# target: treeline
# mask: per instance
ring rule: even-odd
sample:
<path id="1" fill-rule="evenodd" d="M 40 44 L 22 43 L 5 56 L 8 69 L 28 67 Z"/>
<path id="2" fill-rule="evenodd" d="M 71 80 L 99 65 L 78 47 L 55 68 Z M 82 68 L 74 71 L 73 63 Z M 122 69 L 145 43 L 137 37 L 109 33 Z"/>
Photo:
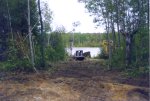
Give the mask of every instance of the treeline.
<path id="1" fill-rule="evenodd" d="M 85 3 L 85 6 L 91 14 L 95 17 L 94 22 L 97 23 L 97 26 L 103 24 L 105 25 L 106 33 L 106 40 L 108 41 L 113 40 L 114 47 L 111 47 L 110 43 L 109 45 L 108 43 L 108 48 L 109 52 L 108 55 L 108 59 L 109 69 L 111 69 L 111 67 L 120 67 L 124 69 L 125 69 L 125 67 L 134 71 L 136 71 L 136 70 L 141 72 L 139 68 L 143 68 L 143 70 L 148 70 L 149 50 L 149 1 L 145 0 L 77 0 Z"/>
<path id="2" fill-rule="evenodd" d="M 66 55 L 63 43 L 62 41 L 61 32 L 57 31 L 55 31 L 49 35 L 52 37 L 47 37 L 46 33 L 51 31 L 51 29 L 50 25 L 52 21 L 52 13 L 50 9 L 48 7 L 47 3 L 42 2 L 35 0 L 0 0 L 0 16 L 1 14 L 0 21 L 0 70 L 31 70 L 44 69 L 49 61 L 57 61 L 62 60 L 64 59 Z"/>
<path id="3" fill-rule="evenodd" d="M 62 38 L 63 36 L 64 43 L 66 47 L 70 47 L 70 40 L 73 39 L 74 45 L 74 47 L 100 47 L 100 45 L 101 41 L 105 39 L 105 35 L 102 33 L 64 33 L 66 34 L 62 34 Z"/>

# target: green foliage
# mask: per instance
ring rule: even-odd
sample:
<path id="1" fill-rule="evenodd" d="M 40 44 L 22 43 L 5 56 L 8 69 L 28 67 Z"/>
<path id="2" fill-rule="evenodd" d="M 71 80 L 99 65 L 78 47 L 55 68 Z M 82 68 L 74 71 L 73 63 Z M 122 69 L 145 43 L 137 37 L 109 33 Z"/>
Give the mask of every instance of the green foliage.
<path id="1" fill-rule="evenodd" d="M 92 34 L 88 33 L 67 33 L 62 35 L 63 39 L 63 41 L 66 47 L 69 47 L 70 45 L 69 41 L 73 36 L 74 34 L 74 46 L 77 47 L 99 47 L 100 45 L 101 40 L 103 40 L 105 36 L 105 35 L 101 33 L 102 34 L 98 34 L 90 33 Z"/>
<path id="2" fill-rule="evenodd" d="M 24 70 L 28 69 L 28 70 L 32 69 L 30 57 L 30 51 L 28 39 L 28 24 L 27 17 L 28 9 L 27 0 L 12 0 L 14 1 L 8 0 L 2 0 L 0 4 L 0 16 L 1 14 L 0 21 L 0 55 L 0 61 L 4 61 L 5 62 L 1 62 L 2 66 L 1 69 L 12 70 Z M 39 18 L 36 0 L 29 0 L 30 2 L 30 12 L 31 28 L 33 35 L 33 41 L 35 57 L 35 66 L 39 66 L 40 64 L 41 59 L 40 44 L 45 42 L 40 40 L 41 37 L 39 29 Z M 46 7 L 48 7 L 45 3 L 45 12 L 42 14 L 45 15 L 45 19 L 44 20 L 46 24 L 46 26 L 44 26 L 44 31 L 46 32 L 50 30 L 49 24 L 51 23 L 51 11 Z M 45 45 L 43 44 L 42 45 L 45 49 Z M 7 59 L 2 59 L 5 57 Z"/>
<path id="3" fill-rule="evenodd" d="M 1 71 L 33 71 L 32 65 L 31 64 L 28 59 L 21 59 L 23 60 L 16 59 L 18 60 L 13 60 L 2 62 L 0 62 L 1 67 L 0 68 Z"/>
<path id="4" fill-rule="evenodd" d="M 133 65 L 137 67 L 144 66 L 148 66 L 149 64 L 148 60 L 149 58 L 149 36 L 148 31 L 144 28 L 142 28 L 137 34 L 134 38 L 133 49 L 132 53 L 133 53 L 132 59 L 133 57 L 133 63 L 136 65 Z"/>
<path id="5" fill-rule="evenodd" d="M 148 46 L 149 44 L 148 39 L 149 41 L 148 37 L 148 33 L 147 31 L 143 29 L 143 30 L 141 29 L 134 37 L 133 44 L 132 42 L 132 47 L 131 58 L 132 62 L 130 66 L 130 70 L 131 68 L 135 70 L 136 69 L 140 68 L 141 67 L 147 67 L 149 64 L 148 60 L 149 56 L 149 51 Z M 125 39 L 124 39 L 122 40 L 121 41 L 121 48 L 116 48 L 112 55 L 112 65 L 114 68 L 117 67 L 124 68 L 126 64 L 125 63 L 125 56 L 126 58 L 125 54 L 126 56 L 125 50 L 126 46 L 125 48 Z M 133 75 L 134 73 L 136 74 L 138 73 L 134 72 L 133 71 Z"/>
<path id="6" fill-rule="evenodd" d="M 128 70 L 125 71 L 125 75 L 131 77 L 136 77 L 143 76 L 144 77 L 148 75 L 149 73 L 149 68 L 147 67 L 138 67 L 140 68 L 136 68 Z"/>
<path id="7" fill-rule="evenodd" d="M 32 65 L 31 64 L 31 60 L 25 55 L 29 55 L 30 54 L 28 49 L 27 50 L 29 54 L 25 53 L 22 53 L 25 51 L 20 50 L 23 48 L 24 49 L 28 48 L 29 47 L 24 47 L 22 46 L 26 46 L 24 45 L 29 43 L 28 42 L 26 43 L 19 42 L 19 46 L 18 48 L 18 44 L 16 45 L 11 44 L 14 42 L 10 41 L 8 53 L 6 51 L 6 54 L 8 54 L 8 60 L 0 63 L 1 65 L 0 70 L 9 71 L 33 71 Z M 50 44 L 49 46 L 45 46 L 45 58 L 47 63 L 50 62 L 56 62 L 61 61 L 65 59 L 67 55 L 65 50 L 65 46 L 64 46 L 61 33 L 57 32 L 55 32 L 50 34 Z M 41 70 L 47 69 L 51 66 L 46 65 L 46 67 L 44 68 L 40 66 L 41 59 L 40 44 L 36 42 L 35 41 L 34 47 L 35 45 L 34 49 L 35 55 L 35 65 L 37 69 L 43 69 Z M 20 49 L 20 45 L 22 47 L 22 48 L 21 47 Z"/>
<path id="8" fill-rule="evenodd" d="M 28 32 L 27 17 L 27 0 L 12 0 L 14 1 L 8 0 L 8 4 L 10 12 L 11 22 L 12 26 L 11 26 L 14 32 L 18 32 L 22 34 L 24 34 Z M 38 28 L 37 29 L 38 24 L 35 25 L 35 24 L 38 20 L 38 14 L 36 2 L 35 0 L 30 0 L 31 21 L 31 26 L 34 26 L 34 28 L 32 32 L 35 34 L 37 34 Z M 5 9 L 7 9 L 6 6 Z"/>
<path id="9" fill-rule="evenodd" d="M 0 61 L 1 68 L 0 66 L 0 70 L 7 71 L 33 71 L 33 69 L 29 59 L 23 55 L 22 56 L 21 52 L 17 46 L 18 45 L 13 45 L 12 42 L 13 44 L 12 39 L 9 44 L 9 48 L 7 52 L 6 52 L 8 57 L 7 61 L 1 62 Z"/>
<path id="10" fill-rule="evenodd" d="M 125 67 L 125 51 L 123 47 L 122 48 L 118 48 L 113 52 L 112 57 L 112 64 L 113 68 L 120 69 Z"/>
<path id="11" fill-rule="evenodd" d="M 55 33 L 51 33 L 50 36 L 50 46 L 47 46 L 46 49 L 46 53 L 45 57 L 46 55 L 46 60 L 54 62 L 58 61 L 63 60 L 66 58 L 66 54 L 65 47 L 63 43 L 62 37 L 61 33 L 57 32 L 53 32 Z"/>
<path id="12" fill-rule="evenodd" d="M 80 2 L 84 2 L 85 4 L 85 6 L 92 15 L 94 15 L 94 22 L 98 24 L 99 26 L 102 23 L 106 25 L 106 32 L 110 32 L 111 30 L 113 33 L 113 27 L 118 27 L 117 30 L 117 31 L 123 33 L 119 30 L 124 30 L 124 33 L 128 33 L 131 35 L 129 39 L 132 39 L 132 34 L 133 36 L 133 40 L 134 41 L 130 40 L 131 44 L 132 51 L 125 51 L 128 49 L 125 46 L 125 41 L 120 34 L 121 33 L 116 34 L 117 36 L 113 35 L 113 37 L 110 36 L 110 39 L 114 39 L 112 40 L 117 42 L 115 44 L 115 49 L 112 54 L 112 62 L 111 64 L 115 67 L 125 67 L 126 64 L 135 69 L 135 68 L 144 67 L 148 66 L 149 55 L 149 51 L 148 47 L 149 43 L 149 36 L 148 32 L 149 26 L 149 18 L 148 20 L 149 14 L 149 9 L 148 11 L 149 2 L 145 0 L 138 0 L 140 1 L 132 0 L 86 0 L 79 0 Z M 126 57 L 125 54 L 130 55 L 127 59 Z M 134 31 L 138 31 L 138 33 L 134 33 L 134 35 L 133 34 Z M 121 46 L 120 48 L 116 47 L 116 45 Z M 129 63 L 130 61 L 131 60 L 131 64 Z M 127 40 L 127 36 L 125 36 L 126 38 Z M 102 55 L 103 57 L 103 53 L 102 51 Z M 126 45 L 126 46 L 130 46 L 128 45 Z M 129 62 L 124 62 L 127 61 Z"/>
<path id="13" fill-rule="evenodd" d="M 99 58 L 102 59 L 108 59 L 108 55 L 105 53 L 103 48 L 101 46 L 101 54 L 99 54 Z"/>
<path id="14" fill-rule="evenodd" d="M 52 12 L 49 8 L 47 3 L 43 2 L 42 13 L 44 15 L 43 24 L 44 29 L 43 29 L 45 33 L 47 33 L 51 31 L 52 30 L 50 25 L 51 25 L 53 17 L 52 19 Z"/>

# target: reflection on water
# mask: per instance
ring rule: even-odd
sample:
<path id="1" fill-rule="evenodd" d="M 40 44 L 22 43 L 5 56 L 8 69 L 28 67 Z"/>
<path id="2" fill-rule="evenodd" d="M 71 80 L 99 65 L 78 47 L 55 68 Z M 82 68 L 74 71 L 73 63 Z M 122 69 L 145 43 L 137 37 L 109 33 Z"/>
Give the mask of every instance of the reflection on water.
<path id="1" fill-rule="evenodd" d="M 72 49 L 72 53 L 70 48 L 66 48 L 66 52 L 67 51 L 69 55 L 74 55 L 74 53 L 78 50 L 83 50 L 83 52 L 85 52 L 90 51 L 91 55 L 91 57 L 94 57 L 101 53 L 101 48 L 99 47 L 73 47 Z"/>

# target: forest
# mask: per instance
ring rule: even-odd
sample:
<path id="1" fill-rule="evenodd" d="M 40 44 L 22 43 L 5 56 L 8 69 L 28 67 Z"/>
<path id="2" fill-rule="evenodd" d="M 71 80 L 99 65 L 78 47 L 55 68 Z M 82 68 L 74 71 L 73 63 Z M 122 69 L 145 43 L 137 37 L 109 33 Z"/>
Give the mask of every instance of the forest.
<path id="1" fill-rule="evenodd" d="M 105 33 L 87 33 L 67 32 L 64 27 L 59 27 L 54 30 L 51 25 L 53 21 L 53 14 L 47 2 L 42 2 L 39 0 L 0 0 L 0 73 L 0 101 L 149 101 L 149 49 L 149 10 L 150 8 L 148 0 L 77 0 L 78 3 L 85 4 L 85 8 L 90 15 L 94 17 L 93 21 L 98 29 L 102 24 L 105 28 Z M 74 42 L 74 47 L 101 47 L 101 53 L 94 58 L 86 58 L 82 61 L 77 61 L 66 52 L 65 48 L 71 48 L 71 42 Z M 104 41 L 107 44 L 103 44 Z"/>
<path id="2" fill-rule="evenodd" d="M 70 45 L 70 39 L 72 38 L 73 34 L 74 34 L 74 47 L 100 47 L 100 43 L 103 39 L 104 41 L 105 35 L 103 34 L 95 33 L 64 33 L 66 34 L 62 34 L 63 41 L 66 47 L 69 47 Z"/>

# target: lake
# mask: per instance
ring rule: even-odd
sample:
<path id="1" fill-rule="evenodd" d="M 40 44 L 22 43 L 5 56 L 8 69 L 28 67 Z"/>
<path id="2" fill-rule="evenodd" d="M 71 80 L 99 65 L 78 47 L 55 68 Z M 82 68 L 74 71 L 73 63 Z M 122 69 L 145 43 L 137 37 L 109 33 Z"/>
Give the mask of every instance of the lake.
<path id="1" fill-rule="evenodd" d="M 96 57 L 99 53 L 100 55 L 101 51 L 100 47 L 73 47 L 72 50 L 72 54 L 70 48 L 66 48 L 66 52 L 67 51 L 69 55 L 74 55 L 74 53 L 78 50 L 83 50 L 83 52 L 85 52 L 90 51 L 91 55 L 91 57 Z"/>

